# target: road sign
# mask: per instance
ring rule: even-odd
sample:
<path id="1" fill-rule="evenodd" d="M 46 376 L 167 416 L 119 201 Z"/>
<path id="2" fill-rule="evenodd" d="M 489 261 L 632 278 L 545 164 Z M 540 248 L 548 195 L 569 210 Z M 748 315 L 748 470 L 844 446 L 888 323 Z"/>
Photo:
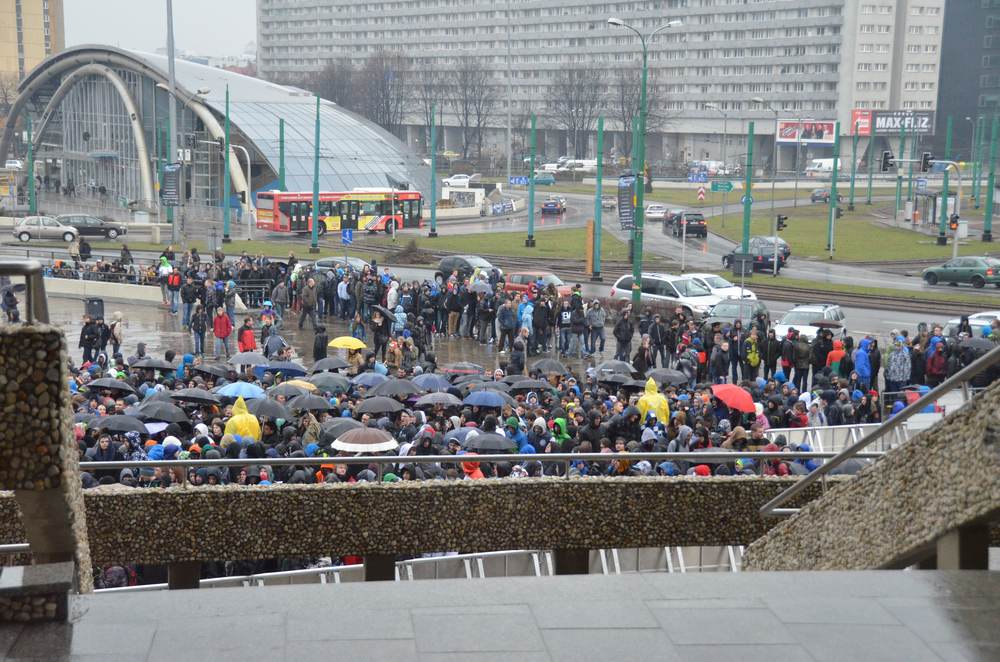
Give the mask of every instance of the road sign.
<path id="1" fill-rule="evenodd" d="M 705 188 L 703 187 L 699 187 L 698 192 L 698 200 L 700 201 L 704 201 L 705 199 Z"/>
<path id="2" fill-rule="evenodd" d="M 695 172 L 693 173 L 689 173 L 688 178 L 688 182 L 693 183 L 706 183 L 708 180 L 708 172 Z"/>
<path id="3" fill-rule="evenodd" d="M 746 204 L 748 203 L 753 204 L 753 199 L 751 195 L 747 194 L 741 197 L 741 203 Z"/>
<path id="4" fill-rule="evenodd" d="M 529 178 L 526 176 L 509 176 L 509 185 L 527 186 L 529 183 Z"/>
<path id="5" fill-rule="evenodd" d="M 163 180 L 163 184 L 160 190 L 161 205 L 175 207 L 180 205 L 180 187 L 181 163 L 169 163 L 164 165 L 163 169 L 164 173 Z"/>
<path id="6" fill-rule="evenodd" d="M 731 192 L 734 187 L 732 182 L 723 180 L 724 181 L 715 181 L 711 182 L 711 190 L 714 192 Z"/>
<path id="7" fill-rule="evenodd" d="M 917 178 L 916 181 L 916 188 L 919 190 L 926 190 L 928 186 L 928 180 L 925 178 Z"/>
<path id="8" fill-rule="evenodd" d="M 630 229 L 634 227 L 635 195 L 636 176 L 632 175 L 623 175 L 619 177 L 618 186 L 618 212 L 621 229 Z"/>
<path id="9" fill-rule="evenodd" d="M 343 245 L 347 246 L 353 244 L 353 229 L 342 229 L 341 232 L 341 240 Z"/>

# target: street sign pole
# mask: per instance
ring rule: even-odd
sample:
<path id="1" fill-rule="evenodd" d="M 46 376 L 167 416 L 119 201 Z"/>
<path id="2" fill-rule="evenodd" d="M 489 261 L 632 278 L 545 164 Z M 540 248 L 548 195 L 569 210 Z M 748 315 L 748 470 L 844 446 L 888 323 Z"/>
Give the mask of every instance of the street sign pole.
<path id="1" fill-rule="evenodd" d="M 750 121 L 748 125 L 747 146 L 747 160 L 745 170 L 745 180 L 743 202 L 743 223 L 741 249 L 741 254 L 746 255 L 749 250 L 749 245 L 752 201 L 753 159 L 754 121 Z M 745 272 L 745 267 L 741 267 L 741 273 Z"/>
<path id="2" fill-rule="evenodd" d="M 314 138 L 313 188 L 312 193 L 311 226 L 311 244 L 309 250 L 311 254 L 319 253 L 318 240 L 318 229 L 320 221 L 319 211 L 319 175 L 320 133 L 320 97 L 316 94 L 316 108 Z"/>
<path id="3" fill-rule="evenodd" d="M 437 195 L 436 152 L 436 145 L 435 104 L 432 104 L 430 120 L 430 159 L 431 163 L 430 168 L 431 172 L 429 193 L 430 197 L 430 230 L 428 236 L 432 238 L 439 236 L 436 229 Z"/>
<path id="4" fill-rule="evenodd" d="M 535 213 L 535 186 L 536 132 L 536 116 L 532 113 L 531 118 L 530 145 L 530 165 L 529 180 L 528 203 L 528 222 L 527 237 L 525 241 L 525 247 L 535 247 L 534 233 Z"/>
<path id="5" fill-rule="evenodd" d="M 832 172 L 828 219 L 828 244 L 829 256 L 832 261 L 835 248 L 834 235 L 834 226 L 838 204 L 838 185 L 840 150 L 840 124 L 839 121 L 834 124 L 834 140 L 832 166 Z"/>
<path id="6" fill-rule="evenodd" d="M 977 137 L 973 170 L 974 175 L 973 186 L 973 192 L 976 210 L 980 208 L 983 155 L 985 127 L 985 116 L 978 116 L 976 123 L 976 133 Z"/>
<path id="7" fill-rule="evenodd" d="M 939 230 L 937 238 L 937 245 L 943 246 L 947 246 L 947 239 L 946 230 L 948 223 L 948 202 L 949 180 L 949 170 L 944 169 L 942 184 L 941 209 L 939 223 Z M 946 125 L 946 132 L 944 160 L 949 160 L 951 157 L 953 125 L 953 118 L 948 115 Z"/>
<path id="8" fill-rule="evenodd" d="M 991 137 L 989 150 L 988 173 L 984 218 L 984 230 L 982 234 L 982 242 L 992 242 L 992 223 L 994 202 L 995 180 L 995 168 L 997 152 L 998 134 L 998 129 L 1000 129 L 1000 118 L 994 115 L 991 125 Z"/>
<path id="9" fill-rule="evenodd" d="M 902 169 L 897 166 L 897 171 L 895 197 L 894 222 L 898 222 L 899 212 L 901 207 L 902 187 Z M 905 127 L 900 127 L 900 141 L 898 154 L 901 159 L 905 158 L 906 132 Z"/>
<path id="10" fill-rule="evenodd" d="M 29 213 L 33 215 L 37 214 L 37 205 L 34 166 L 34 155 L 32 129 L 32 120 L 31 120 L 30 112 L 25 114 L 26 119 L 27 137 L 27 176 L 29 208 Z"/>
<path id="11" fill-rule="evenodd" d="M 285 146 L 284 131 L 285 127 L 283 118 L 279 118 L 279 162 L 278 185 L 279 190 L 284 191 L 286 190 L 285 179 Z"/>
<path id="12" fill-rule="evenodd" d="M 852 153 L 851 174 L 848 211 L 854 211 L 855 207 L 855 195 L 856 173 L 857 160 L 858 130 L 858 122 L 855 122 L 852 138 Z"/>
<path id="13" fill-rule="evenodd" d="M 907 201 L 913 201 L 913 188 L 914 162 L 917 158 L 918 151 L 919 135 L 914 135 L 914 139 L 911 141 L 910 158 L 908 165 Z"/>
<path id="14" fill-rule="evenodd" d="M 227 84 L 225 95 L 224 145 L 224 173 L 222 194 L 223 200 L 223 243 L 230 243 L 230 198 L 231 194 L 230 165 L 230 128 L 229 105 L 229 89 Z"/>
<path id="15" fill-rule="evenodd" d="M 595 220 L 593 246 L 593 269 L 590 281 L 598 282 L 602 281 L 601 272 L 602 195 L 603 191 L 603 156 L 604 122 L 603 116 L 599 116 L 597 123 L 596 154 L 597 163 L 596 170 L 596 184 L 594 204 L 594 216 Z"/>
<path id="16" fill-rule="evenodd" d="M 867 154 L 868 176 L 867 181 L 866 204 L 870 206 L 872 203 L 872 193 L 874 170 L 875 141 L 874 132 L 870 129 L 869 134 L 869 138 L 867 150 Z"/>

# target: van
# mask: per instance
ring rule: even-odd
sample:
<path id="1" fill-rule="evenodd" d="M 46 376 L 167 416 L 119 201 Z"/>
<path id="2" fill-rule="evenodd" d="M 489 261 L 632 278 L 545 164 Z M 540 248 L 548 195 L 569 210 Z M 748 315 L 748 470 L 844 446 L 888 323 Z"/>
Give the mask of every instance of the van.
<path id="1" fill-rule="evenodd" d="M 832 158 L 827 158 L 823 159 L 813 159 L 807 167 L 805 171 L 807 177 L 814 177 L 826 174 L 832 174 L 834 159 Z M 840 159 L 837 159 L 837 167 L 839 171 L 842 167 L 842 163 Z"/>

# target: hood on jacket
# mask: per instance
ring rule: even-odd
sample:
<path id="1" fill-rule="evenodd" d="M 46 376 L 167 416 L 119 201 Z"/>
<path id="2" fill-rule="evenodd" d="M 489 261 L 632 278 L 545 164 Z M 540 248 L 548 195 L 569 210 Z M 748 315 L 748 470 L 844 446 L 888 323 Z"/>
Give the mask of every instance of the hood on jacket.
<path id="1" fill-rule="evenodd" d="M 840 340 L 834 340 L 833 342 L 833 346 L 834 350 L 842 350 L 843 348 L 843 342 Z"/>
<path id="2" fill-rule="evenodd" d="M 659 390 L 654 379 L 651 376 L 647 381 L 645 385 L 645 394 L 648 395 L 653 396 L 659 393 Z"/>

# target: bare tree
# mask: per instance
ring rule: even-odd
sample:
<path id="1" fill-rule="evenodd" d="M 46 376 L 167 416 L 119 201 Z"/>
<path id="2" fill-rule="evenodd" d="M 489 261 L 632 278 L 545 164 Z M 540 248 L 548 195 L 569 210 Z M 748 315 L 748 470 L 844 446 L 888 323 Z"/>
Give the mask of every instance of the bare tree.
<path id="1" fill-rule="evenodd" d="M 631 151 L 633 125 L 639 114 L 641 102 L 641 70 L 636 67 L 617 69 L 611 86 L 612 102 L 612 111 L 624 135 L 625 152 Z M 657 80 L 656 70 L 649 69 L 647 81 L 647 100 L 646 129 L 647 133 L 663 130 L 671 124 L 675 115 L 667 111 Z"/>
<path id="2" fill-rule="evenodd" d="M 0 73 L 0 116 L 6 117 L 17 96 L 18 79 L 16 75 L 11 73 Z"/>
<path id="3" fill-rule="evenodd" d="M 384 51 L 380 51 L 367 58 L 355 76 L 355 89 L 358 100 L 358 111 L 364 116 L 394 134 L 399 135 L 409 96 L 407 86 L 407 80 L 409 69 L 406 61 L 402 56 Z"/>
<path id="4" fill-rule="evenodd" d="M 559 70 L 548 90 L 546 101 L 546 112 L 555 125 L 565 130 L 572 143 L 575 158 L 585 158 L 586 135 L 593 130 L 598 116 L 606 104 L 607 96 L 605 90 L 605 73 L 603 69 L 586 67 L 573 67 Z"/>
<path id="5" fill-rule="evenodd" d="M 415 102 L 426 132 L 425 138 L 428 150 L 430 148 L 430 127 L 436 111 L 440 112 L 445 100 L 448 85 L 441 71 L 430 67 L 413 72 L 411 79 Z M 441 126 L 437 130 L 441 132 Z"/>
<path id="6" fill-rule="evenodd" d="M 349 110 L 360 111 L 358 104 L 359 98 L 355 93 L 355 81 L 356 71 L 348 60 L 333 60 L 320 71 L 308 77 L 299 83 L 322 98 L 333 102 Z"/>
<path id="7" fill-rule="evenodd" d="M 490 72 L 481 67 L 477 61 L 469 57 L 461 58 L 448 87 L 450 104 L 462 133 L 462 156 L 467 159 L 473 145 L 476 149 L 477 158 L 481 158 L 484 130 L 490 119 L 496 104 L 496 91 L 492 85 Z"/>

